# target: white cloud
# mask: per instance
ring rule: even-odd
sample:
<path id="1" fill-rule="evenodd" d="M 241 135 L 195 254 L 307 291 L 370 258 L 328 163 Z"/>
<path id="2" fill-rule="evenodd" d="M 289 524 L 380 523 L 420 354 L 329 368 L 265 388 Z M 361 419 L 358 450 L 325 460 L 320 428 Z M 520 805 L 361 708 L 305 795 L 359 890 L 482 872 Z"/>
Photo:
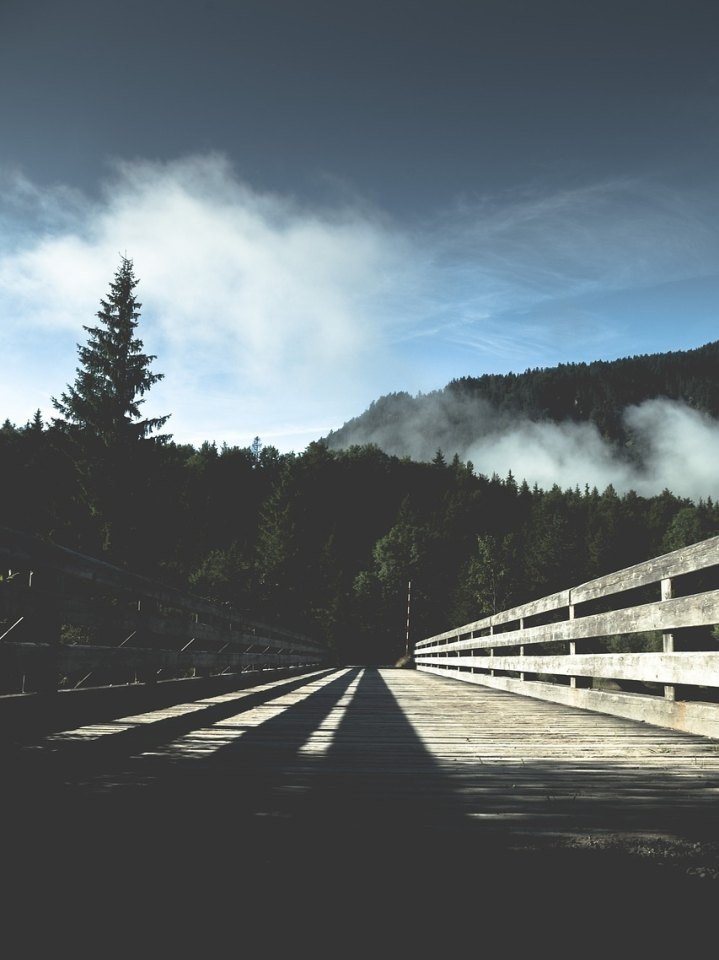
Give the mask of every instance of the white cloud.
<path id="1" fill-rule="evenodd" d="M 653 399 L 625 410 L 625 421 L 639 453 L 639 461 L 630 461 L 603 439 L 593 424 L 532 422 L 523 421 L 502 433 L 488 436 L 465 451 L 465 458 L 471 459 L 480 472 L 505 476 L 511 470 L 517 480 L 525 479 L 546 489 L 556 484 L 563 488 L 593 486 L 601 490 L 611 483 L 620 494 L 633 490 L 641 495 L 652 496 L 665 489 L 694 500 L 719 497 L 719 477 L 715 468 L 719 460 L 719 422 L 685 405 L 662 399 Z"/>
<path id="2" fill-rule="evenodd" d="M 554 364 L 562 359 L 595 359 L 599 350 L 615 350 L 634 333 L 640 342 L 652 336 L 637 316 L 634 331 L 619 325 L 606 308 L 593 306 L 608 295 L 643 290 L 646 302 L 661 308 L 660 289 L 668 283 L 711 276 L 718 278 L 719 235 L 717 199 L 689 188 L 680 193 L 656 182 L 624 179 L 577 187 L 548 194 L 539 191 L 469 202 L 447 213 L 435 234 L 437 263 L 442 269 L 445 288 L 451 288 L 453 315 L 444 332 L 448 338 L 461 345 L 509 359 L 516 367 Z"/>
<path id="3" fill-rule="evenodd" d="M 344 445 L 374 443 L 390 454 L 429 462 L 440 448 L 448 461 L 456 454 L 464 461 L 471 461 L 477 473 L 505 477 L 511 472 L 517 481 L 549 489 L 556 484 L 562 489 L 592 487 L 604 490 L 610 483 L 620 494 L 633 490 L 641 495 L 653 496 L 665 489 L 694 500 L 705 498 L 719 499 L 719 422 L 687 405 L 662 398 L 649 400 L 626 409 L 623 417 L 632 446 L 623 450 L 605 440 L 593 423 L 533 421 L 496 409 L 485 399 L 442 391 L 422 397 L 399 396 L 375 408 L 374 419 L 380 425 L 369 431 L 362 422 L 346 436 Z"/>
<path id="4" fill-rule="evenodd" d="M 542 195 L 483 200 L 413 230 L 402 229 L 359 201 L 309 208 L 287 196 L 258 193 L 241 180 L 223 157 L 210 154 L 169 162 L 119 162 L 104 189 L 95 198 L 61 187 L 43 190 L 17 175 L 0 180 L 0 202 L 4 239 L 0 246 L 0 349 L 6 365 L 0 387 L 0 416 L 23 422 L 74 379 L 76 351 L 124 252 L 134 259 L 143 309 L 139 333 L 165 379 L 148 396 L 147 413 L 173 413 L 169 426 L 178 440 L 247 443 L 256 434 L 295 450 L 356 415 L 381 394 L 397 390 L 433 390 L 456 376 L 550 364 L 565 359 L 596 359 L 604 347 L 620 356 L 622 337 L 605 311 L 585 301 L 593 293 L 644 287 L 717 269 L 719 235 L 710 210 L 666 190 L 625 181 Z"/>
<path id="5" fill-rule="evenodd" d="M 637 478 L 636 489 L 640 492 L 657 492 L 664 488 L 693 499 L 710 496 L 719 500 L 719 422 L 700 412 L 678 403 L 656 399 L 628 409 L 625 415 L 627 424 L 638 436 L 645 447 L 644 459 L 645 469 L 643 478 Z"/>
<path id="6" fill-rule="evenodd" d="M 665 279 L 692 276 L 715 270 L 714 256 L 719 238 L 715 217 L 715 205 L 687 190 L 680 194 L 660 184 L 625 179 L 583 186 L 547 194 L 540 193 L 496 200 L 460 210 L 455 230 L 448 234 L 450 254 L 459 247 L 473 252 L 497 283 L 498 296 L 504 291 L 515 297 L 518 284 L 528 302 L 556 295 L 558 283 L 565 293 L 575 293 L 601 286 L 602 290 L 635 287 Z"/>
<path id="7" fill-rule="evenodd" d="M 537 423 L 526 420 L 520 422 L 503 434 L 492 434 L 467 450 L 466 455 L 480 472 L 505 476 L 511 471 L 516 478 L 547 489 L 556 484 L 564 488 L 587 484 L 602 489 L 611 483 L 618 488 L 624 488 L 624 479 L 628 472 L 624 465 L 620 465 L 613 451 L 604 441 L 594 425 L 569 423 L 560 425 L 542 422 Z"/>
<path id="8" fill-rule="evenodd" d="M 278 416 L 296 437 L 316 428 L 315 438 L 336 425 L 341 410 L 346 417 L 371 400 L 387 368 L 386 333 L 392 321 L 385 304 L 406 283 L 411 290 L 412 260 L 407 241 L 374 213 L 359 208 L 307 211 L 289 199 L 258 194 L 239 181 L 222 157 L 204 156 L 163 165 L 147 163 L 121 164 L 100 201 L 69 211 L 62 229 L 47 232 L 0 259 L 0 285 L 6 346 L 17 350 L 20 336 L 40 355 L 43 344 L 85 340 L 81 324 L 91 324 L 123 252 L 133 259 L 140 282 L 137 293 L 143 305 L 140 334 L 167 378 L 152 393 L 152 405 L 171 403 L 173 429 L 184 437 L 218 439 L 278 432 Z M 64 383 L 73 377 L 75 351 L 70 348 Z"/>

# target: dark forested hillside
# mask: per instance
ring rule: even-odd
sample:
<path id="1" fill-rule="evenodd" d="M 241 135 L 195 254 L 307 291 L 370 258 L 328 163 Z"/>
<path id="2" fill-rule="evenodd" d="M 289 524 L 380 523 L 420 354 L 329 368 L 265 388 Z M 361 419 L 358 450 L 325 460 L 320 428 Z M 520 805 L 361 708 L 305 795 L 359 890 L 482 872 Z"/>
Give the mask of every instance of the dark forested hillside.
<path id="1" fill-rule="evenodd" d="M 285 455 L 257 443 L 251 448 L 177 445 L 170 441 L 140 440 L 123 467 L 121 482 L 105 493 L 102 512 L 83 487 L 66 437 L 37 419 L 21 429 L 6 422 L 0 431 L 0 525 L 22 530 L 110 561 L 232 607 L 247 616 L 309 633 L 324 640 L 340 662 L 393 662 L 404 652 L 408 581 L 412 580 L 412 639 L 416 639 L 719 533 L 719 508 L 711 499 L 693 502 L 666 491 L 658 496 L 618 495 L 614 489 L 543 490 L 516 483 L 513 477 L 486 477 L 460 461 L 425 463 L 389 456 L 371 445 L 333 452 L 321 443 L 311 444 L 302 455 Z M 108 518 L 122 526 L 123 537 L 107 536 Z"/>
<path id="2" fill-rule="evenodd" d="M 627 429 L 623 417 L 626 408 L 654 398 L 678 400 L 713 417 L 719 417 L 719 340 L 693 350 L 586 363 L 562 364 L 555 367 L 533 369 L 517 374 L 457 378 L 442 390 L 414 397 L 406 393 L 389 394 L 374 402 L 369 409 L 326 437 L 328 445 L 335 450 L 357 443 L 375 443 L 387 452 L 401 455 L 418 455 L 416 437 L 422 436 L 421 459 L 429 459 L 439 447 L 448 455 L 465 451 L 479 437 L 513 422 L 519 416 L 535 421 L 595 423 L 604 439 L 621 444 L 627 441 Z"/>

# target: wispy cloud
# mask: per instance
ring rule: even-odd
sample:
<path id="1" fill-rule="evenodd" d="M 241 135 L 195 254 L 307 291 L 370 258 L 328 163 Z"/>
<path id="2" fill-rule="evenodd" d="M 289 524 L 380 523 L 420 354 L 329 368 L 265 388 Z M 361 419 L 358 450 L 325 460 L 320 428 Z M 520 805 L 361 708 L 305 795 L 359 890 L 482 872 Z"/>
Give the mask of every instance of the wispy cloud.
<path id="1" fill-rule="evenodd" d="M 510 290 L 521 284 L 529 297 L 555 293 L 558 281 L 565 290 L 581 291 L 598 284 L 618 288 L 695 274 L 714 267 L 712 254 L 719 238 L 716 222 L 716 203 L 708 207 L 706 197 L 686 190 L 679 192 L 655 182 L 622 179 L 552 193 L 498 198 L 458 209 L 455 219 L 456 229 L 445 234 L 450 240 L 448 249 L 453 258 L 459 248 L 471 251 L 474 258 L 487 265 L 489 275 L 507 280 Z"/>
<path id="2" fill-rule="evenodd" d="M 610 315 L 594 306 L 598 299 L 628 291 L 644 290 L 649 303 L 666 283 L 708 276 L 719 277 L 719 201 L 689 190 L 680 192 L 659 184 L 626 179 L 545 194 L 540 193 L 487 198 L 472 204 L 466 202 L 444 217 L 440 227 L 432 232 L 436 239 L 435 256 L 443 290 L 449 290 L 456 310 L 454 321 L 446 326 L 445 335 L 459 344 L 514 359 L 533 355 L 535 364 L 546 362 L 564 348 L 561 337 L 571 330 L 575 349 L 581 354 L 584 344 L 619 343 L 626 331 L 615 327 Z"/>
<path id="3" fill-rule="evenodd" d="M 229 439 L 244 431 L 262 433 L 264 421 L 273 432 L 277 422 L 294 416 L 319 435 L 336 424 L 337 396 L 367 404 L 373 395 L 365 392 L 389 360 L 384 354 L 387 329 L 392 322 L 387 305 L 405 283 L 411 290 L 412 260 L 406 240 L 372 211 L 356 207 L 308 211 L 289 198 L 258 194 L 237 179 L 222 157 L 195 157 L 171 164 L 121 164 L 101 199 L 83 207 L 66 205 L 62 227 L 40 233 L 0 259 L 0 292 L 7 348 L 23 354 L 21 335 L 36 357 L 50 338 L 67 345 L 71 335 L 83 340 L 82 323 L 91 323 L 122 252 L 133 258 L 141 284 L 137 291 L 143 304 L 142 334 L 167 378 L 155 391 L 174 410 L 174 429 Z M 11 183 L 16 205 L 32 196 L 25 184 Z M 39 222 L 50 204 L 37 195 Z M 73 349 L 64 377 L 72 376 Z M 55 197 L 54 206 L 62 207 L 62 197 Z"/>
<path id="4" fill-rule="evenodd" d="M 510 367 L 514 369 L 621 351 L 623 330 L 591 298 L 614 291 L 634 290 L 715 271 L 719 253 L 716 213 L 686 195 L 628 180 L 553 193 L 485 198 L 453 209 L 430 223 L 400 226 L 349 193 L 342 202 L 310 207 L 291 197 L 260 193 L 241 180 L 223 157 L 209 154 L 166 163 L 119 162 L 101 193 L 93 198 L 63 187 L 42 189 L 17 175 L 0 180 L 0 207 L 4 240 L 0 240 L 0 343 L 7 368 L 0 389 L 0 416 L 23 422 L 72 381 L 83 324 L 91 324 L 122 252 L 134 258 L 143 306 L 141 335 L 165 378 L 149 395 L 148 412 L 173 412 L 171 427 L 179 440 L 246 442 L 257 433 L 295 450 L 358 413 L 380 394 L 399 389 L 414 391 L 439 387 L 452 377 Z"/>

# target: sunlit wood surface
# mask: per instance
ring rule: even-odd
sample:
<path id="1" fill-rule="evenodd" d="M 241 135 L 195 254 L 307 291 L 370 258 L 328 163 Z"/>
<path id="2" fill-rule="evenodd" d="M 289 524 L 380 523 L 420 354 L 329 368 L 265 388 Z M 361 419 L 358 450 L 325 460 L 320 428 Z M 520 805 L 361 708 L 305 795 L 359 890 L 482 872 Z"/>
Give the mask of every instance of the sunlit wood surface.
<path id="1" fill-rule="evenodd" d="M 311 904 L 342 895 L 341 902 L 400 896 L 404 905 L 446 901 L 448 896 L 518 896 L 532 886 L 535 902 L 549 876 L 557 896 L 569 896 L 577 887 L 607 890 L 657 883 L 661 891 L 689 883 L 693 891 L 716 886 L 719 841 L 719 742 L 408 670 L 348 668 L 273 683 L 151 713 L 57 733 L 7 753 L 4 764 L 12 786 L 6 793 L 17 871 L 32 867 L 36 877 L 78 860 L 103 884 L 174 893 L 196 888 L 198 878 L 221 899 L 240 884 Z"/>

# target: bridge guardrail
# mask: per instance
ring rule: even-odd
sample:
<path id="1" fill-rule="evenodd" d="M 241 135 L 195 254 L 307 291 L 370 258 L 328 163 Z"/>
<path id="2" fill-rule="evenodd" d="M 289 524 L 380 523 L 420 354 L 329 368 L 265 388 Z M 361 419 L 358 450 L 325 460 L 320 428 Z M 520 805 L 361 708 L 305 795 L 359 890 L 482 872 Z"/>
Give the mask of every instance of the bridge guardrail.
<path id="1" fill-rule="evenodd" d="M 413 653 L 418 670 L 691 732 L 719 739 L 719 536 L 453 629 L 418 642 Z"/>
<path id="2" fill-rule="evenodd" d="M 300 634 L 250 620 L 225 605 L 183 593 L 102 561 L 0 526 L 0 693 L 41 692 L 75 688 L 84 684 L 109 685 L 282 668 L 310 668 L 322 665 L 328 657 L 322 644 Z"/>

